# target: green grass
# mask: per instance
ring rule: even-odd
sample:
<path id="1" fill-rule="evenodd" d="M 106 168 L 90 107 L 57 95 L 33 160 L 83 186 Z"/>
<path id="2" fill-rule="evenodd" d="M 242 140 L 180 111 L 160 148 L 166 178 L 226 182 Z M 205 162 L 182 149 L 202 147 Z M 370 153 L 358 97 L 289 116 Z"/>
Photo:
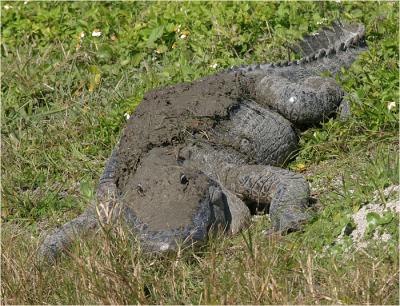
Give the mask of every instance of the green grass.
<path id="1" fill-rule="evenodd" d="M 386 186 L 399 183 L 398 136 L 399 66 L 398 3 L 324 2 L 274 3 L 254 2 L 188 3 L 111 3 L 103 2 L 41 3 L 2 2 L 1 47 L 1 123 L 2 150 L 1 179 L 2 252 L 1 291 L 2 303 L 42 304 L 127 303 L 201 303 L 205 304 L 234 303 L 270 304 L 307 303 L 398 304 L 398 216 L 381 227 L 392 234 L 393 239 L 385 245 L 372 243 L 365 251 L 346 251 L 334 241 L 345 226 L 351 222 L 351 214 L 372 200 L 375 191 L 382 192 Z M 55 267 L 44 269 L 36 266 L 32 258 L 44 231 L 61 224 L 80 213 L 88 203 L 105 162 L 125 123 L 124 114 L 133 112 L 145 92 L 153 88 L 195 79 L 235 64 L 276 61 L 286 58 L 286 44 L 336 19 L 353 20 L 366 24 L 369 50 L 338 80 L 348 94 L 353 116 L 345 123 L 334 118 L 301 134 L 301 150 L 288 167 L 296 171 L 303 171 L 319 201 L 315 217 L 303 232 L 283 237 L 265 238 L 262 231 L 268 224 L 266 217 L 258 220 L 240 236 L 213 241 L 200 252 L 184 251 L 161 258 L 142 255 L 137 244 L 118 229 L 100 233 L 98 241 L 80 242 L 69 257 Z M 90 36 L 95 28 L 103 32 L 99 38 Z M 397 103 L 393 109 L 387 109 L 391 102 Z M 5 4 L 13 7 L 5 11 Z"/>

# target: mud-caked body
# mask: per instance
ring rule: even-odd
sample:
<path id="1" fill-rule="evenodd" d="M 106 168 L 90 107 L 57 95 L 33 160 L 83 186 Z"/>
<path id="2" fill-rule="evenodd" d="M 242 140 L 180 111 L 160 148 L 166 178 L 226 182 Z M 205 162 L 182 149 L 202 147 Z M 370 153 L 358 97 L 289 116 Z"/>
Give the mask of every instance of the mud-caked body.
<path id="1" fill-rule="evenodd" d="M 323 72 L 338 73 L 343 66 L 348 67 L 363 48 L 364 27 L 360 25 L 344 25 L 336 23 L 332 28 L 320 30 L 318 37 L 306 37 L 297 48 L 304 56 L 302 60 L 277 64 L 253 65 L 230 69 L 193 82 L 174 85 L 147 93 L 142 101 L 130 118 L 124 131 L 107 164 L 99 185 L 96 201 L 84 214 L 68 223 L 46 238 L 41 248 L 41 256 L 55 258 L 59 251 L 67 247 L 74 237 L 94 228 L 108 213 L 101 211 L 113 211 L 112 219 L 118 218 L 124 222 L 133 234 L 139 238 L 147 249 L 155 251 L 173 250 L 179 243 L 205 241 L 210 231 L 221 229 L 229 233 L 236 233 L 247 226 L 252 212 L 262 210 L 269 213 L 274 230 L 285 232 L 297 229 L 309 219 L 307 208 L 309 196 L 309 185 L 302 176 L 282 168 L 294 155 L 297 149 L 298 136 L 296 131 L 318 123 L 334 114 L 342 102 L 344 94 L 333 78 L 320 76 Z"/>

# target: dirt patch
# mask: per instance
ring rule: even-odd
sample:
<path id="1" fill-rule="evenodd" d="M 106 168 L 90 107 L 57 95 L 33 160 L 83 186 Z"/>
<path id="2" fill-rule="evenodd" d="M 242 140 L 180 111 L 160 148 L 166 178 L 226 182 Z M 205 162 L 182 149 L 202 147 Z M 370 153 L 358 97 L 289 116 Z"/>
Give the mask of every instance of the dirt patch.
<path id="1" fill-rule="evenodd" d="M 388 199 L 393 199 L 383 204 L 377 191 L 375 194 L 372 203 L 369 204 L 362 207 L 359 211 L 352 215 L 355 227 L 350 236 L 353 242 L 357 249 L 364 248 L 368 246 L 368 242 L 365 238 L 365 234 L 367 233 L 369 225 L 368 218 L 367 218 L 370 213 L 374 213 L 382 217 L 385 212 L 390 212 L 400 213 L 400 202 L 399 198 L 400 186 L 398 185 L 393 185 L 386 188 L 383 193 L 383 196 Z M 392 238 L 389 233 L 385 233 L 380 234 L 375 231 L 372 237 L 373 240 L 378 240 L 384 242 L 388 241 Z M 341 243 L 345 235 L 345 228 L 337 239 L 338 242 Z"/>

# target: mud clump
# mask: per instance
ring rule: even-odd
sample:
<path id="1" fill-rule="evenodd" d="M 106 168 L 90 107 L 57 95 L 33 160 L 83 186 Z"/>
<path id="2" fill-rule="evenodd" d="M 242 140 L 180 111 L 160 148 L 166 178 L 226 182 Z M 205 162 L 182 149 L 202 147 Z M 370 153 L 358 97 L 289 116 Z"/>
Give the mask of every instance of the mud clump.
<path id="1" fill-rule="evenodd" d="M 150 228 L 155 231 L 167 230 L 177 228 L 183 228 L 191 223 L 199 207 L 199 203 L 206 200 L 210 183 L 208 178 L 203 174 L 193 169 L 186 169 L 176 164 L 174 154 L 168 152 L 168 148 L 154 148 L 145 160 L 140 164 L 136 170 L 136 174 L 129 181 L 123 193 L 122 201 L 124 205 L 134 210 L 138 218 Z"/>
<path id="2" fill-rule="evenodd" d="M 131 174 L 135 172 L 140 160 L 154 147 L 173 145 L 179 148 L 179 144 L 185 143 L 186 139 L 200 133 L 204 135 L 215 126 L 216 122 L 224 118 L 228 118 L 230 110 L 240 103 L 242 93 L 240 83 L 241 73 L 232 74 L 222 73 L 190 83 L 179 84 L 149 92 L 145 95 L 143 100 L 129 120 L 121 139 L 118 157 L 117 186 L 122 191 Z"/>

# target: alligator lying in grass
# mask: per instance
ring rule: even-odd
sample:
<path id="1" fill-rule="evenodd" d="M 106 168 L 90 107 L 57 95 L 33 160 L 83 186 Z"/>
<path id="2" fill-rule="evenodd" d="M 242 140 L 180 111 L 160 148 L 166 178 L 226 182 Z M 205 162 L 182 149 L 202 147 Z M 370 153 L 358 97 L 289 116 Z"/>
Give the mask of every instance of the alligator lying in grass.
<path id="1" fill-rule="evenodd" d="M 239 231 L 248 224 L 252 210 L 265 210 L 270 214 L 273 230 L 285 232 L 296 230 L 310 218 L 307 209 L 309 197 L 309 186 L 306 180 L 300 175 L 281 168 L 293 155 L 297 149 L 298 139 L 295 129 L 317 124 L 336 112 L 342 102 L 344 93 L 332 77 L 320 77 L 322 72 L 338 73 L 341 67 L 349 67 L 359 53 L 365 49 L 363 25 L 334 23 L 332 27 L 322 29 L 317 34 L 305 37 L 293 50 L 303 55 L 301 60 L 281 63 L 244 66 L 227 70 L 193 82 L 174 85 L 147 93 L 129 120 L 121 138 L 108 161 L 99 183 L 95 201 L 84 213 L 47 236 L 39 250 L 39 257 L 52 260 L 76 238 L 99 228 L 100 223 L 118 218 L 124 222 L 133 234 L 137 236 L 147 250 L 162 251 L 174 249 L 178 243 L 204 241 L 212 230 L 221 229 L 233 234 Z"/>

